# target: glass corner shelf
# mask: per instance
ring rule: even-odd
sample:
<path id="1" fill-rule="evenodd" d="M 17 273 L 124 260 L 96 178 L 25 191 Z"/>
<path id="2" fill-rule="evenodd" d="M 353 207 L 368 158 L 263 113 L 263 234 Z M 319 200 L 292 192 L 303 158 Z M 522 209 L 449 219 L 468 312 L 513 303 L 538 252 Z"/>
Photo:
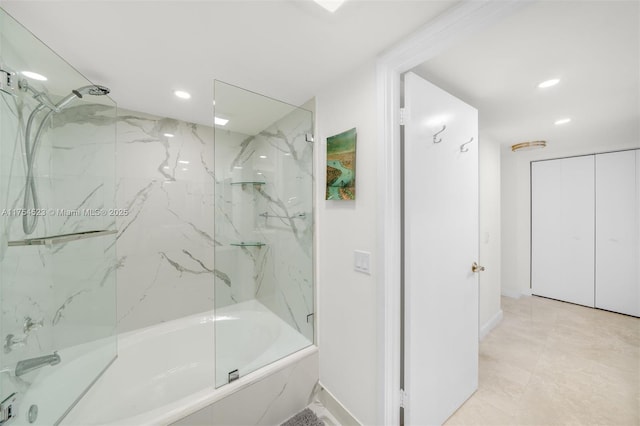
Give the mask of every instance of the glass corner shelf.
<path id="1" fill-rule="evenodd" d="M 250 185 L 248 184 L 255 185 L 262 185 L 266 183 L 267 182 L 261 181 L 239 181 L 237 182 L 232 182 L 229 184 L 234 185 Z"/>
<path id="2" fill-rule="evenodd" d="M 245 247 L 261 247 L 266 245 L 266 243 L 260 242 L 235 242 L 237 243 L 233 243 L 229 244 L 232 246 Z"/>

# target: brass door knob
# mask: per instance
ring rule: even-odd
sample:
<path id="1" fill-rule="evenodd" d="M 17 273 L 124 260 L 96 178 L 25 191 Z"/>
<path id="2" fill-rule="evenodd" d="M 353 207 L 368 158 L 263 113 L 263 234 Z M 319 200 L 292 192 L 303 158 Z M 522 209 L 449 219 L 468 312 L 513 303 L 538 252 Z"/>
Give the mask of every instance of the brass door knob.
<path id="1" fill-rule="evenodd" d="M 477 273 L 484 271 L 485 271 L 485 267 L 483 266 L 478 265 L 477 262 L 473 262 L 473 263 L 471 268 L 472 272 Z"/>

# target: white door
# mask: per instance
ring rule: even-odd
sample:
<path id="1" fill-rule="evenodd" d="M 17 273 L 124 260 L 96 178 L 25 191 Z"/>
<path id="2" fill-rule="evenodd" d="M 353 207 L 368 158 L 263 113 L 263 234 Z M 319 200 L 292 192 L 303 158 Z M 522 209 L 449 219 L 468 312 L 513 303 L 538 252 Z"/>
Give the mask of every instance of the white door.
<path id="1" fill-rule="evenodd" d="M 594 209 L 595 205 L 594 184 L 594 155 L 533 162 L 531 166 L 531 285 L 533 294 L 583 305 L 594 307 L 594 240 L 595 234 Z"/>
<path id="2" fill-rule="evenodd" d="M 636 316 L 640 316 L 640 243 L 639 239 L 640 213 L 639 205 L 640 199 L 640 163 L 640 150 L 635 150 L 596 155 L 596 276 L 595 307 Z"/>
<path id="3" fill-rule="evenodd" d="M 471 265 L 478 260 L 478 147 L 477 110 L 413 73 L 407 73 L 405 77 L 404 200 L 405 319 L 405 389 L 407 396 L 405 407 L 405 424 L 417 426 L 441 424 L 474 393 L 478 383 L 478 278 Z"/>

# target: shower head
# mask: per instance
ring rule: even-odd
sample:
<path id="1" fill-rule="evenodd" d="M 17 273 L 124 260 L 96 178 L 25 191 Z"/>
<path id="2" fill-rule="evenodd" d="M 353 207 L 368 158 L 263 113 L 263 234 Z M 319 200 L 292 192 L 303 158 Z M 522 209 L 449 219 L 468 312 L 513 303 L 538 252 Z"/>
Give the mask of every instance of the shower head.
<path id="1" fill-rule="evenodd" d="M 72 90 L 72 93 L 68 95 L 56 104 L 58 111 L 65 107 L 67 104 L 76 98 L 82 98 L 86 94 L 97 96 L 107 95 L 111 91 L 106 87 L 98 85 L 89 85 L 76 89 Z"/>
<path id="2" fill-rule="evenodd" d="M 90 86 L 85 86 L 78 89 L 73 90 L 72 93 L 76 94 L 79 98 L 82 98 L 84 94 L 87 94 L 95 96 L 99 96 L 106 95 L 110 93 L 110 89 L 106 87 L 98 85 L 88 85 Z"/>

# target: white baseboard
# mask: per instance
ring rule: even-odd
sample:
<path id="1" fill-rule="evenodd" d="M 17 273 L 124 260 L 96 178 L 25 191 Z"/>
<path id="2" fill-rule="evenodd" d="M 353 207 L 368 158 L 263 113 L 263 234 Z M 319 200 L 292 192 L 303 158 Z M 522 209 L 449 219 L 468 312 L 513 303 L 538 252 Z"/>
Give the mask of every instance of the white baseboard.
<path id="1" fill-rule="evenodd" d="M 522 292 L 516 289 L 505 288 L 501 288 L 501 295 L 507 297 L 515 299 L 519 299 L 522 295 Z"/>
<path id="2" fill-rule="evenodd" d="M 335 418 L 343 426 L 361 426 L 362 424 L 336 399 L 334 395 L 330 392 L 320 383 L 321 388 L 317 396 L 318 399 L 324 406 Z"/>
<path id="3" fill-rule="evenodd" d="M 499 310 L 491 319 L 481 326 L 479 333 L 479 340 L 481 340 L 488 335 L 490 331 L 496 327 L 501 321 L 503 318 L 503 311 Z"/>

